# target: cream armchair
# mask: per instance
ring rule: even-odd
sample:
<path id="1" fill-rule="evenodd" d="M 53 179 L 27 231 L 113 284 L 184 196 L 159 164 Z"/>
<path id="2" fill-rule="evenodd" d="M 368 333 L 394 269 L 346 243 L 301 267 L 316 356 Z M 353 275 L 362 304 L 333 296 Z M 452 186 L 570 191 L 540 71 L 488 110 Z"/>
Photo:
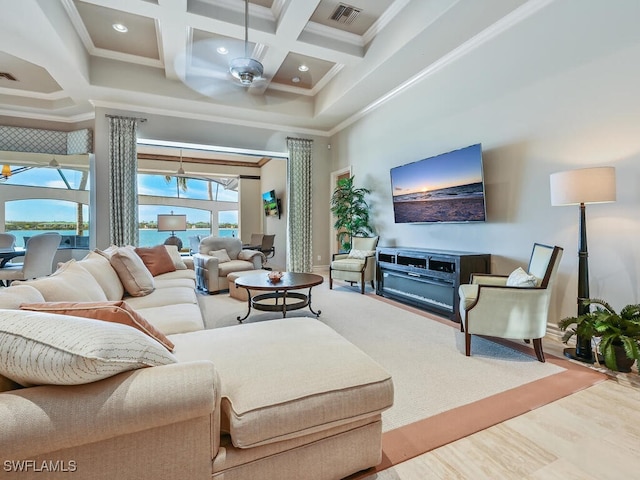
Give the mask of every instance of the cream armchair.
<path id="1" fill-rule="evenodd" d="M 198 253 L 193 255 L 194 268 L 196 273 L 196 282 L 199 289 L 209 293 L 215 293 L 229 288 L 227 274 L 234 272 L 261 269 L 264 261 L 264 256 L 260 251 L 243 249 L 241 240 L 233 237 L 222 237 L 210 236 L 202 239 L 199 244 Z"/>
<path id="2" fill-rule="evenodd" d="M 535 243 L 533 248 L 527 272 L 520 268 L 508 276 L 481 274 L 472 275 L 471 283 L 459 286 L 461 329 L 465 334 L 465 354 L 470 357 L 471 349 L 471 335 L 476 334 L 511 339 L 532 340 L 537 358 L 541 363 L 545 361 L 542 346 L 542 339 L 546 333 L 550 300 L 553 286 L 563 249 L 557 246 L 553 247 Z"/>
<path id="3" fill-rule="evenodd" d="M 375 251 L 379 238 L 377 235 L 376 237 L 352 237 L 352 250 L 347 254 L 334 254 L 330 266 L 329 285 L 332 290 L 334 279 L 346 281 L 352 285 L 360 281 L 361 289 L 361 294 L 365 293 L 365 283 L 369 281 L 374 289 L 375 263 Z"/>

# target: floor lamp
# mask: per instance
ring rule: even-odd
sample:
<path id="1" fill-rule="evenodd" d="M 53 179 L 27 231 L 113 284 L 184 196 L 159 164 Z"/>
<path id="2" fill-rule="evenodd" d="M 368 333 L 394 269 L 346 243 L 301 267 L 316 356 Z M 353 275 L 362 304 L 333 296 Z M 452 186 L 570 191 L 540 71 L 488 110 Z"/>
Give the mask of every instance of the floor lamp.
<path id="1" fill-rule="evenodd" d="M 585 204 L 612 202 L 616 200 L 616 184 L 614 167 L 594 167 L 554 173 L 550 177 L 551 206 L 580 205 L 579 233 L 577 314 L 581 315 L 589 311 L 589 306 L 584 304 L 584 300 L 589 299 L 588 257 L 585 208 Z M 591 338 L 584 338 L 576 335 L 576 348 L 569 348 L 564 350 L 564 355 L 570 358 L 588 363 L 594 363 L 594 357 L 591 346 Z"/>

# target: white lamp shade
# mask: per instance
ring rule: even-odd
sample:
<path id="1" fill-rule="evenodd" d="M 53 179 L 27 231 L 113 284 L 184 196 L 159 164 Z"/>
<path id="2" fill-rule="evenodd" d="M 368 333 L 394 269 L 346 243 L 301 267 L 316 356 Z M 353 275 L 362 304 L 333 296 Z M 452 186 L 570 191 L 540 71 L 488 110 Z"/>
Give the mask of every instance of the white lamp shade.
<path id="1" fill-rule="evenodd" d="M 158 214 L 157 219 L 157 223 L 158 231 L 162 232 L 165 231 L 185 231 L 187 227 L 186 215 L 160 214 Z"/>
<path id="2" fill-rule="evenodd" d="M 552 206 L 573 205 L 580 204 L 614 202 L 616 199 L 616 190 L 615 167 L 595 167 L 567 171 L 551 174 L 550 181 L 551 202 Z"/>

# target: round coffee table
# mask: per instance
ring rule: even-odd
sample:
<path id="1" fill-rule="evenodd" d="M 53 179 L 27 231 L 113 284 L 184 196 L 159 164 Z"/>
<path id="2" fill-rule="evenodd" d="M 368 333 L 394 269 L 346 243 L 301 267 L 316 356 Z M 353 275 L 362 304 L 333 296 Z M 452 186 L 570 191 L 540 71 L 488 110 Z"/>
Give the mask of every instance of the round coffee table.
<path id="1" fill-rule="evenodd" d="M 248 311 L 244 317 L 238 316 L 237 320 L 241 323 L 250 315 L 252 308 L 260 311 L 281 312 L 284 318 L 288 311 L 297 310 L 308 306 L 310 311 L 317 317 L 321 314 L 321 310 L 314 311 L 311 305 L 311 291 L 312 287 L 323 283 L 323 277 L 315 274 L 284 272 L 282 278 L 276 282 L 272 282 L 268 277 L 269 272 L 265 271 L 264 273 L 242 276 L 236 279 L 234 288 L 243 288 L 247 289 L 248 305 Z M 251 291 L 265 291 L 270 293 L 262 293 L 252 296 Z M 295 292 L 291 290 L 299 290 L 309 288 L 308 293 Z"/>

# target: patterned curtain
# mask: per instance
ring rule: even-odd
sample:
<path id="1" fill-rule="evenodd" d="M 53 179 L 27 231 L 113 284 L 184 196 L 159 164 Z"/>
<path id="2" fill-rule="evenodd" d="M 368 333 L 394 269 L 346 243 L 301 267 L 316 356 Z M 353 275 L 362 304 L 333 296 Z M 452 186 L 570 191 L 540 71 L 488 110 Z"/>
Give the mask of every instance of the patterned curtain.
<path id="1" fill-rule="evenodd" d="M 138 245 L 138 211 L 137 188 L 137 128 L 139 119 L 124 117 L 109 116 L 109 146 L 110 168 L 110 243 L 117 245 Z"/>
<path id="2" fill-rule="evenodd" d="M 312 249 L 312 140 L 304 139 L 287 138 L 287 145 L 289 153 L 289 160 L 287 164 L 288 204 L 288 221 L 287 232 L 288 238 L 287 261 L 287 271 L 311 273 L 313 264 Z"/>

